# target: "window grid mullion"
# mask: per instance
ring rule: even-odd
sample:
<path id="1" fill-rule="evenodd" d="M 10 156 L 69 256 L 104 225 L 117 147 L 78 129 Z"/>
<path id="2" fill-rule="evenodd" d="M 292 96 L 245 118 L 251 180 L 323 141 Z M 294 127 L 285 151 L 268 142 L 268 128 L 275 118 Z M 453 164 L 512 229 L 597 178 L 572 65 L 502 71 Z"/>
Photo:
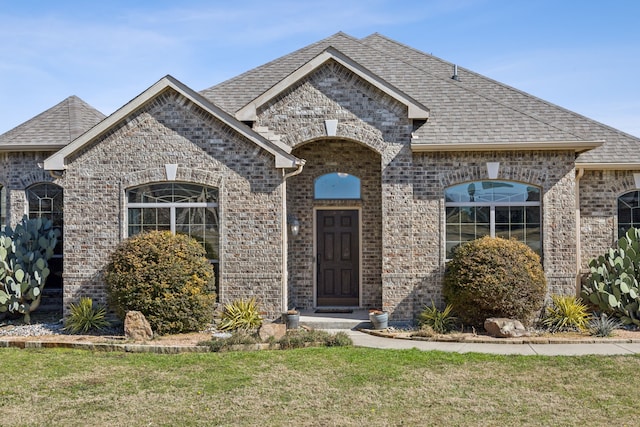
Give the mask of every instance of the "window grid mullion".
<path id="1" fill-rule="evenodd" d="M 491 205 L 490 208 L 490 235 L 491 237 L 495 237 L 495 205 Z"/>

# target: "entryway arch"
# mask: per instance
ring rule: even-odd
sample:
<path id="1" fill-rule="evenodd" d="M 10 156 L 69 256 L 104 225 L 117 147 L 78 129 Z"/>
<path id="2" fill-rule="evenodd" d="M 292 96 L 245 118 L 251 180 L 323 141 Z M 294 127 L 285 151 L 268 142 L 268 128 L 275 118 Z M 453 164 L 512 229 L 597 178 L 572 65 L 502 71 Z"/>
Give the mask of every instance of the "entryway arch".
<path id="1" fill-rule="evenodd" d="M 382 297 L 381 270 L 382 261 L 381 162 L 380 154 L 363 144 L 350 140 L 336 138 L 330 139 L 325 138 L 303 144 L 294 149 L 292 154 L 307 161 L 302 173 L 289 179 L 287 183 L 287 197 L 288 215 L 298 220 L 301 228 L 296 236 L 289 235 L 288 253 L 289 279 L 289 305 L 304 308 L 341 306 L 360 307 L 380 306 Z"/>

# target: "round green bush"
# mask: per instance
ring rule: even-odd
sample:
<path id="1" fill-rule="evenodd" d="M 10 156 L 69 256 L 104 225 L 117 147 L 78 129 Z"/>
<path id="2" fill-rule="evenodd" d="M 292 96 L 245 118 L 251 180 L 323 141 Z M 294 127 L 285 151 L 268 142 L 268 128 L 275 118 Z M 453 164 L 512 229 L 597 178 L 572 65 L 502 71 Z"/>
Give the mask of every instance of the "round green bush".
<path id="1" fill-rule="evenodd" d="M 459 318 L 467 325 L 482 326 L 486 318 L 495 317 L 505 317 L 519 320 L 525 325 L 530 324 L 543 305 L 546 292 L 546 281 L 539 256 L 526 245 L 518 241 L 486 236 L 464 244 L 456 249 L 446 269 L 443 291 L 445 299 L 451 304 Z"/>
<path id="2" fill-rule="evenodd" d="M 109 302 L 111 306 L 122 319 L 128 310 L 135 310 L 143 313 L 156 333 L 161 334 L 189 332 L 201 330 L 212 321 L 215 301 L 213 268 L 205 257 L 205 251 L 197 241 L 185 235 L 175 235 L 167 231 L 159 232 L 155 231 L 136 235 L 122 242 L 111 255 L 105 273 Z"/>

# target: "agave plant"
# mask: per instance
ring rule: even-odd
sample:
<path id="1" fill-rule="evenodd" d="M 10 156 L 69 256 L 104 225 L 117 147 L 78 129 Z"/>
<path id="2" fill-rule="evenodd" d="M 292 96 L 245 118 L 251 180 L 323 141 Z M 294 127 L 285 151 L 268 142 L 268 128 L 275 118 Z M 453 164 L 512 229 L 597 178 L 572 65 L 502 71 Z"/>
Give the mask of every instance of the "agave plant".
<path id="1" fill-rule="evenodd" d="M 622 322 L 616 317 L 608 316 L 604 313 L 602 313 L 598 316 L 594 316 L 590 321 L 588 325 L 588 328 L 591 335 L 599 337 L 608 337 L 612 335 L 614 331 L 622 326 Z"/>

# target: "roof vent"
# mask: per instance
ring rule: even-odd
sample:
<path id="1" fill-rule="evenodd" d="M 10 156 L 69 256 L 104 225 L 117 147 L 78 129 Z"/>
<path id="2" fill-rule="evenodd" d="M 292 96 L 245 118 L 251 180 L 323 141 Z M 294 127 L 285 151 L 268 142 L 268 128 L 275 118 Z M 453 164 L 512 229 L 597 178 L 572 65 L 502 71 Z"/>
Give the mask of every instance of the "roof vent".
<path id="1" fill-rule="evenodd" d="M 458 66 L 456 65 L 454 65 L 452 79 L 458 81 L 460 81 L 458 73 Z"/>

